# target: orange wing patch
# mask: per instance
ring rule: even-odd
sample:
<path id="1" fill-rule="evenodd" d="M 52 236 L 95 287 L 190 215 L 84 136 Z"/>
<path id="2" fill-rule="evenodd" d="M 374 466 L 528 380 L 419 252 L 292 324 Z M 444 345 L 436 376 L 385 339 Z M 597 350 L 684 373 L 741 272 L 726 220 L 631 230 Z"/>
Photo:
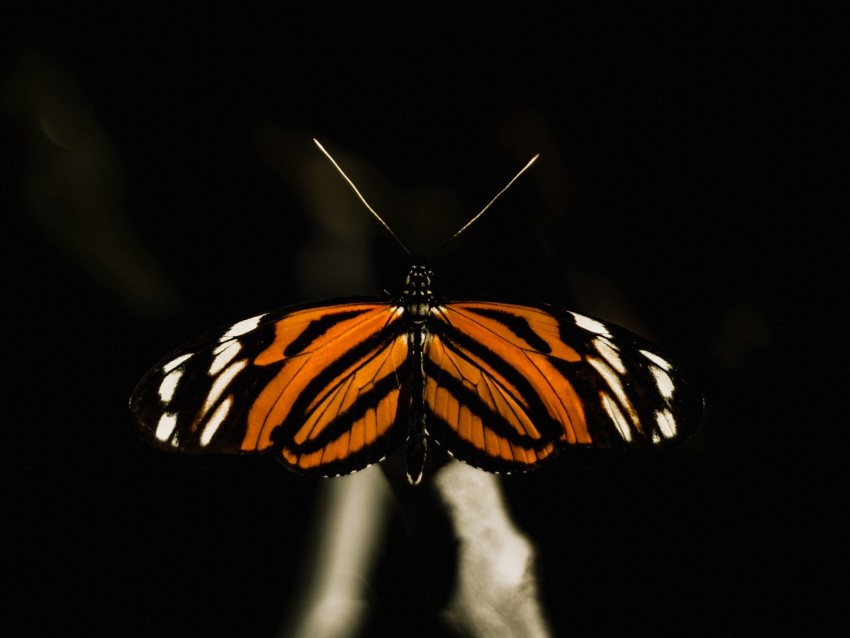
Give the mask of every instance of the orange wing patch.
<path id="1" fill-rule="evenodd" d="M 398 316 L 389 306 L 377 307 L 372 304 L 363 305 L 349 304 L 331 309 L 316 308 L 293 313 L 277 323 L 274 342 L 254 359 L 254 365 L 264 366 L 283 361 L 281 369 L 256 398 L 249 413 L 247 428 L 242 445 L 243 451 L 263 450 L 272 446 L 271 434 L 290 417 L 295 398 L 303 395 L 310 383 L 327 370 L 333 370 L 336 362 L 343 360 L 343 355 L 359 344 L 365 343 L 386 326 L 398 320 Z M 367 353 L 372 358 L 352 360 L 323 386 L 303 412 L 311 414 L 311 424 L 301 423 L 295 441 L 302 444 L 311 431 L 316 434 L 351 402 L 352 395 L 339 394 L 343 388 L 364 392 L 370 383 L 393 372 L 393 365 L 374 368 L 376 360 L 393 363 L 396 367 L 406 356 L 406 343 L 395 343 L 387 351 Z M 306 342 L 311 327 L 322 321 L 328 323 L 327 329 L 321 332 L 316 331 L 315 337 Z M 294 356 L 286 356 L 293 347 L 297 348 Z M 298 344 L 304 338 L 305 344 Z"/>
<path id="2" fill-rule="evenodd" d="M 376 391 L 380 382 L 387 379 L 394 379 L 396 371 L 403 365 L 407 355 L 407 335 L 400 335 L 394 341 L 361 365 L 355 367 L 347 377 L 343 377 L 334 388 L 330 389 L 292 437 L 293 445 L 281 448 L 282 460 L 305 471 L 348 458 L 373 444 L 388 431 L 397 420 L 400 397 L 400 388 L 397 380 L 386 393 Z M 354 417 L 339 435 L 326 443 L 322 443 L 323 433 L 332 428 L 336 419 L 354 407 L 358 398 L 369 393 L 376 393 L 377 405 L 367 407 L 361 416 Z M 298 452 L 298 448 L 312 442 L 319 442 L 320 448 L 311 452 Z"/>
<path id="3" fill-rule="evenodd" d="M 554 316 L 536 308 L 506 304 L 476 303 L 454 303 L 437 308 L 438 315 L 451 329 L 446 336 L 456 335 L 458 340 L 447 348 L 434 338 L 429 346 L 428 357 L 475 392 L 480 403 L 505 418 L 517 434 L 539 440 L 540 435 L 533 418 L 545 417 L 546 421 L 560 424 L 561 428 L 556 440 L 572 445 L 593 443 L 588 429 L 582 402 L 572 384 L 554 364 L 554 360 L 576 363 L 583 359 L 577 351 L 561 340 L 558 321 Z M 473 350 L 467 344 L 486 344 L 486 348 Z M 431 398 L 436 397 L 437 391 L 432 389 Z M 476 381 L 476 368 L 481 379 Z M 429 405 L 435 410 L 435 404 L 429 401 Z"/>
<path id="4" fill-rule="evenodd" d="M 528 411 L 510 391 L 510 384 L 491 370 L 477 367 L 458 354 L 445 347 L 438 335 L 431 335 L 428 346 L 428 359 L 440 366 L 442 375 L 429 374 L 426 379 L 425 392 L 426 405 L 431 413 L 429 432 L 439 441 L 446 444 L 445 437 L 438 434 L 440 424 L 446 424 L 460 440 L 472 446 L 479 454 L 465 454 L 462 446 L 447 445 L 454 456 L 473 465 L 487 469 L 487 459 L 492 459 L 499 463 L 517 465 L 517 469 L 529 469 L 551 455 L 556 449 L 554 443 L 542 439 L 541 434 L 530 419 Z M 449 377 L 467 391 L 467 396 L 459 398 L 461 393 L 446 383 Z M 498 432 L 492 427 L 497 422 L 509 427 Z M 470 401 L 468 396 L 475 396 L 478 401 Z"/>

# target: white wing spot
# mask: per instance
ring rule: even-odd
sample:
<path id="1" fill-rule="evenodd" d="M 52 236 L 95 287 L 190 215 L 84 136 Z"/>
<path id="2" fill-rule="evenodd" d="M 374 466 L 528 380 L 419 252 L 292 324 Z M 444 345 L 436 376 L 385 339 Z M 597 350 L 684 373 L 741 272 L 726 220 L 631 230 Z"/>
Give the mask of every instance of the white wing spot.
<path id="1" fill-rule="evenodd" d="M 677 427 L 676 421 L 672 414 L 669 410 L 656 411 L 656 421 L 662 434 L 666 438 L 673 438 L 676 434 Z"/>
<path id="2" fill-rule="evenodd" d="M 654 363 L 666 371 L 672 370 L 672 364 L 659 356 L 651 352 L 644 350 L 639 350 L 640 353 Z"/>
<path id="3" fill-rule="evenodd" d="M 240 336 L 257 328 L 259 323 L 266 313 L 251 318 L 240 321 L 233 325 L 224 333 L 220 339 L 220 342 L 224 342 L 233 338 Z"/>
<path id="4" fill-rule="evenodd" d="M 208 445 L 212 439 L 221 424 L 227 416 L 233 404 L 233 396 L 231 395 L 221 403 L 212 415 L 201 433 L 200 442 L 202 446 Z"/>
<path id="5" fill-rule="evenodd" d="M 633 425 L 636 429 L 641 430 L 641 424 L 637 413 L 630 401 L 621 382 L 621 377 L 610 367 L 603 361 L 595 357 L 588 357 L 587 361 L 599 374 L 619 401 L 620 405 L 625 409 Z"/>
<path id="6" fill-rule="evenodd" d="M 177 423 L 177 414 L 166 412 L 160 417 L 155 433 L 155 437 L 159 440 L 164 442 L 168 440 L 175 428 Z"/>
<path id="7" fill-rule="evenodd" d="M 218 401 L 219 398 L 223 393 L 236 375 L 247 366 L 248 359 L 243 359 L 234 363 L 223 372 L 214 382 L 205 400 L 201 413 L 201 415 L 205 415 Z"/>
<path id="8" fill-rule="evenodd" d="M 622 375 L 626 373 L 626 369 L 621 358 L 618 350 L 607 339 L 600 337 L 592 340 L 592 342 L 599 354 L 618 372 Z"/>
<path id="9" fill-rule="evenodd" d="M 627 442 L 631 442 L 632 438 L 630 428 L 627 420 L 617 405 L 606 392 L 601 393 L 601 401 L 602 405 L 614 423 L 622 438 Z"/>
<path id="10" fill-rule="evenodd" d="M 172 371 L 164 377 L 158 389 L 158 392 L 161 402 L 166 405 L 171 401 L 175 392 L 178 383 L 183 374 L 183 369 L 178 369 Z"/>
<path id="11" fill-rule="evenodd" d="M 209 368 L 209 375 L 213 376 L 219 373 L 241 350 L 242 346 L 239 341 L 233 340 L 233 341 L 221 343 L 213 352 L 215 356 Z"/>
<path id="12" fill-rule="evenodd" d="M 570 312 L 577 326 L 594 333 L 607 337 L 612 337 L 606 326 L 600 322 L 596 320 L 574 312 Z"/>
<path id="13" fill-rule="evenodd" d="M 675 387 L 671 378 L 665 371 L 658 367 L 654 366 L 650 366 L 649 369 L 654 378 L 657 387 L 662 397 L 669 403 L 669 402 L 673 395 Z"/>
<path id="14" fill-rule="evenodd" d="M 170 362 L 162 366 L 162 371 L 167 374 L 183 363 L 191 357 L 192 357 L 194 353 L 190 353 L 179 356 Z"/>

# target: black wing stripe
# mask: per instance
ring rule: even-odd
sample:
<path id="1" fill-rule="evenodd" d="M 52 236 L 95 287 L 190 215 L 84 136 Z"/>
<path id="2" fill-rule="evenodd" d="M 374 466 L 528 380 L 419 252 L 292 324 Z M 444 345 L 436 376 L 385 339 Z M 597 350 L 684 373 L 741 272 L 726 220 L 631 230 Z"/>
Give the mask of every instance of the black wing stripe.
<path id="1" fill-rule="evenodd" d="M 518 338 L 528 344 L 529 348 L 540 353 L 547 354 L 552 351 L 549 345 L 538 333 L 534 331 L 525 317 L 507 311 L 488 308 L 481 308 L 469 307 L 469 312 L 498 322 L 512 333 Z"/>
<path id="2" fill-rule="evenodd" d="M 293 403 L 286 422 L 297 428 L 311 412 L 315 406 L 325 401 L 331 393 L 338 391 L 339 385 L 354 374 L 358 368 L 368 363 L 385 350 L 398 336 L 398 329 L 375 334 L 364 341 L 351 347 L 307 383 L 302 391 Z"/>
<path id="3" fill-rule="evenodd" d="M 312 345 L 321 337 L 325 335 L 329 329 L 349 319 L 362 315 L 369 310 L 364 309 L 355 309 L 338 312 L 329 313 L 309 322 L 305 329 L 284 349 L 284 356 L 289 357 L 295 356 L 306 350 Z"/>

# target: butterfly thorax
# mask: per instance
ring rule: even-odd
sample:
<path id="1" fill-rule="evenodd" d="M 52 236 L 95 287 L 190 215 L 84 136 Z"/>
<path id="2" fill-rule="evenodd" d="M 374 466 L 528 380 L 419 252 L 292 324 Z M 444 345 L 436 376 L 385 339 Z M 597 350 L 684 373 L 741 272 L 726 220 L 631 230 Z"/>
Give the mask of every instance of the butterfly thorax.
<path id="1" fill-rule="evenodd" d="M 413 266 L 405 279 L 405 285 L 398 304 L 403 307 L 410 321 L 420 323 L 427 321 L 434 303 L 434 298 L 431 288 L 431 281 L 432 271 L 424 266 Z"/>

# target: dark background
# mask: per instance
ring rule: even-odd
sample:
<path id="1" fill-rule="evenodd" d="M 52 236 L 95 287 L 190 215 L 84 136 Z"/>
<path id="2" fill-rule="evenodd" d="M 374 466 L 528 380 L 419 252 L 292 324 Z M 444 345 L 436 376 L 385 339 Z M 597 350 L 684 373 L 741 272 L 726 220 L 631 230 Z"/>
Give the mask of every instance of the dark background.
<path id="1" fill-rule="evenodd" d="M 810 635 L 825 627 L 839 601 L 846 549 L 839 549 L 838 432 L 847 422 L 830 416 L 843 391 L 826 373 L 845 328 L 832 317 L 843 258 L 829 196 L 839 169 L 829 106 L 840 72 L 824 17 L 790 10 L 604 9 L 545 11 L 505 2 L 326 2 L 258 12 L 211 5 L 195 12 L 31 7 L 4 19 L 2 155 L 4 333 L 3 600 L 0 634 L 11 636 L 55 635 L 58 631 L 119 636 L 272 636 L 292 591 L 317 485 L 281 469 L 270 457 L 170 457 L 137 440 L 125 405 L 143 372 L 172 348 L 207 329 L 277 306 L 331 295 L 397 291 L 409 260 L 352 197 L 345 201 L 356 220 L 322 222 L 309 179 L 340 182 L 309 140 L 317 136 L 357 178 L 360 188 L 417 256 L 428 255 L 494 195 L 535 152 L 542 159 L 477 223 L 434 262 L 442 295 L 551 301 L 637 328 L 678 358 L 703 383 L 708 405 L 705 423 L 691 440 L 666 453 L 569 455 L 535 473 L 503 482 L 518 524 L 537 542 L 542 593 L 556 635 L 591 636 L 626 630 L 660 634 L 723 635 L 796 623 Z M 403 527 L 395 518 L 371 591 L 374 606 L 366 635 L 441 635 L 425 604 Z"/>

